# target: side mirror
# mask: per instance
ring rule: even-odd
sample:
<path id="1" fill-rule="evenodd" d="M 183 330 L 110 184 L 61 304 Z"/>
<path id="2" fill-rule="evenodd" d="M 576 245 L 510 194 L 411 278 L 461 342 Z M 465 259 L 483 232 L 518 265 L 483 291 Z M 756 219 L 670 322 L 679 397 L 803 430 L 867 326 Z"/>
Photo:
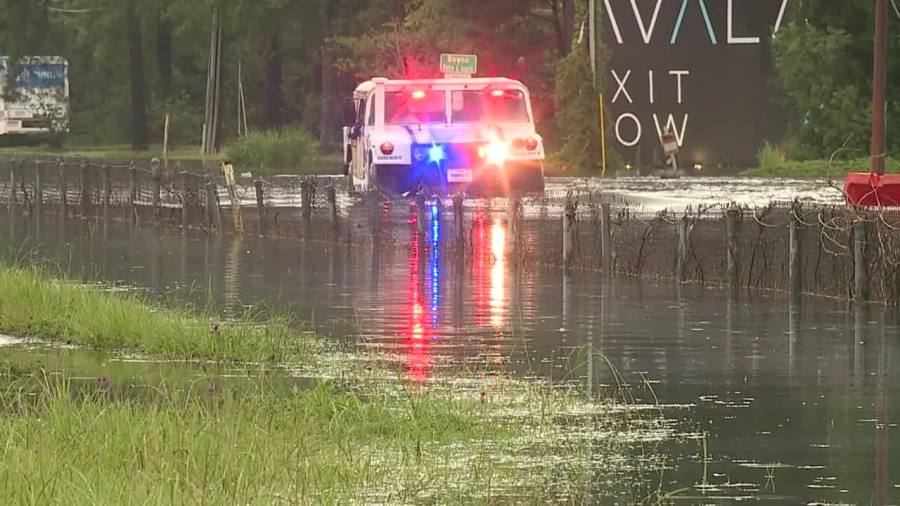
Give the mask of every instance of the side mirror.
<path id="1" fill-rule="evenodd" d="M 351 99 L 344 100 L 343 109 L 344 125 L 350 126 L 356 124 L 357 120 L 357 109 L 356 102 Z"/>

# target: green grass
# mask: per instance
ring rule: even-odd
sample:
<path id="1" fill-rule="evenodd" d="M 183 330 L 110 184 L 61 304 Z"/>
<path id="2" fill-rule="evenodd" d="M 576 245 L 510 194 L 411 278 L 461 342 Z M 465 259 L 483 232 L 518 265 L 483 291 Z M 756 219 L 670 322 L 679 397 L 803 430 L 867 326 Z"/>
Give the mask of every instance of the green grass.
<path id="1" fill-rule="evenodd" d="M 148 160 L 154 157 L 162 158 L 162 145 L 153 145 L 146 151 L 135 151 L 131 149 L 130 145 L 122 144 L 94 145 L 86 144 L 74 144 L 56 148 L 44 145 L 22 146 L 6 146 L 0 147 L 0 154 L 11 155 L 39 155 L 73 157 L 84 157 L 90 159 L 117 160 Z M 200 162 L 203 158 L 199 146 L 180 146 L 171 150 L 168 155 L 170 161 Z M 221 156 L 217 156 L 215 160 L 221 160 Z"/>
<path id="2" fill-rule="evenodd" d="M 149 160 L 155 157 L 162 159 L 162 145 L 154 145 L 145 151 L 133 151 L 129 145 L 121 144 L 99 145 L 88 145 L 72 144 L 58 149 L 44 145 L 34 146 L 0 146 L 0 155 L 14 156 L 49 156 L 83 158 L 101 161 L 116 161 Z M 307 164 L 292 166 L 286 171 L 273 171 L 282 174 L 326 175 L 342 174 L 342 154 L 329 152 L 319 155 Z M 187 165 L 199 165 L 203 159 L 199 146 L 179 146 L 169 152 L 169 163 L 182 162 Z M 258 172 L 250 167 L 237 164 L 235 169 L 239 172 Z M 226 159 L 226 154 L 220 153 L 213 158 L 213 162 L 220 163 Z"/>
<path id="3" fill-rule="evenodd" d="M 634 498 L 647 496 L 637 468 L 643 465 L 636 455 L 650 449 L 663 426 L 614 413 L 604 404 L 588 404 L 563 391 L 500 379 L 485 385 L 488 395 L 443 388 L 387 387 L 373 383 L 337 384 L 323 381 L 308 389 L 287 388 L 272 380 L 247 380 L 242 386 L 220 386 L 211 377 L 189 385 L 164 385 L 143 390 L 120 384 L 115 378 L 79 383 L 61 377 L 37 374 L 31 381 L 18 380 L 0 392 L 0 504 L 270 504 L 449 503 L 454 504 L 543 503 L 556 497 L 577 503 L 596 493 Z"/>
<path id="4" fill-rule="evenodd" d="M 108 292 L 99 287 L 80 286 L 66 280 L 55 279 L 36 268 L 0 267 L 0 333 L 58 341 L 97 349 L 133 352 L 168 358 L 246 361 L 250 362 L 267 361 L 282 363 L 309 360 L 316 345 L 312 338 L 300 335 L 288 319 L 276 317 L 247 318 L 232 322 L 218 322 L 188 310 L 154 307 L 135 295 Z"/>
<path id="5" fill-rule="evenodd" d="M 805 179 L 810 178 L 826 178 L 842 180 L 847 172 L 869 172 L 869 158 L 862 158 L 850 160 L 838 160 L 831 162 L 827 160 L 817 160 L 799 161 L 783 159 L 770 158 L 761 163 L 760 167 L 745 171 L 742 175 L 754 177 L 776 177 Z M 900 160 L 889 158 L 886 162 L 887 172 L 894 173 L 900 172 Z"/>
<path id="6" fill-rule="evenodd" d="M 163 387 L 142 399 L 112 394 L 100 388 L 80 393 L 66 380 L 46 379 L 33 402 L 21 391 L 10 390 L 2 396 L 4 416 L 0 417 L 0 500 L 5 504 L 186 504 L 359 503 L 366 495 L 393 493 L 397 497 L 418 495 L 420 486 L 441 476 L 428 476 L 432 460 L 451 456 L 433 449 L 455 443 L 480 444 L 505 438 L 512 428 L 490 423 L 477 403 L 422 395 L 396 398 L 383 395 L 364 397 L 323 384 L 311 389 L 282 392 L 260 383 L 243 390 L 213 390 L 206 387 L 195 392 Z M 471 487 L 487 486 L 487 471 L 484 477 L 469 475 Z"/>

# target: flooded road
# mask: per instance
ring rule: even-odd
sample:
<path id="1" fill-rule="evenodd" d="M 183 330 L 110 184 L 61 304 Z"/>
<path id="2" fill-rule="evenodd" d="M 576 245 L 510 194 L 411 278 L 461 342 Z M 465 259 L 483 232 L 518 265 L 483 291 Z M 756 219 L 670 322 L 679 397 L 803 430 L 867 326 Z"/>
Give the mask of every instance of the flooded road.
<path id="1" fill-rule="evenodd" d="M 478 216 L 471 231 L 472 253 L 463 257 L 438 247 L 450 225 L 449 216 L 431 215 L 426 236 L 418 236 L 410 216 L 395 212 L 384 224 L 385 231 L 401 239 L 389 248 L 373 248 L 368 244 L 196 235 L 74 220 L 62 224 L 49 218 L 39 225 L 22 216 L 10 223 L 1 212 L 0 251 L 8 258 L 47 258 L 75 276 L 130 285 L 167 299 L 188 299 L 198 305 L 212 304 L 228 315 L 250 304 L 290 310 L 335 340 L 391 356 L 406 377 L 424 383 L 475 372 L 512 371 L 521 376 L 542 376 L 577 385 L 586 396 L 625 395 L 643 403 L 664 405 L 664 415 L 677 420 L 683 433 L 707 433 L 705 441 L 664 445 L 669 470 L 646 480 L 687 503 L 730 503 L 741 498 L 786 503 L 892 504 L 900 502 L 900 328 L 897 314 L 876 307 L 855 310 L 843 303 L 814 299 L 790 302 L 784 295 L 760 292 L 734 294 L 687 285 L 622 278 L 607 280 L 600 274 L 520 265 L 509 256 L 506 224 L 491 213 Z M 99 357 L 96 364 L 82 367 L 145 367 Z"/>

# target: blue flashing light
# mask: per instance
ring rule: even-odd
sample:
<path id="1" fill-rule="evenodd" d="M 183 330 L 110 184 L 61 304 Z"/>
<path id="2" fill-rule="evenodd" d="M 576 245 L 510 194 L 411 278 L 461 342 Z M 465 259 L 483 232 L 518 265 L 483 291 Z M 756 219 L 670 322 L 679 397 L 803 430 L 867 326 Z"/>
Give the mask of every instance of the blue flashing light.
<path id="1" fill-rule="evenodd" d="M 429 148 L 428 153 L 429 161 L 434 163 L 438 163 L 446 159 L 446 154 L 443 146 L 439 145 L 433 145 Z"/>

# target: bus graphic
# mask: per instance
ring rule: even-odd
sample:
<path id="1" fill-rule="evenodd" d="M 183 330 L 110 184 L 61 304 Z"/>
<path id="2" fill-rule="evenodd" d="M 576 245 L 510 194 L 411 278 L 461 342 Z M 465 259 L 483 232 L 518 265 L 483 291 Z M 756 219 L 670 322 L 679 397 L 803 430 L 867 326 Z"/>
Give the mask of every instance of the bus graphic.
<path id="1" fill-rule="evenodd" d="M 68 131 L 69 113 L 69 97 L 68 62 L 62 57 L 26 57 L 13 64 L 8 57 L 0 57 L 0 136 L 9 135 L 34 135 L 63 133 Z"/>

